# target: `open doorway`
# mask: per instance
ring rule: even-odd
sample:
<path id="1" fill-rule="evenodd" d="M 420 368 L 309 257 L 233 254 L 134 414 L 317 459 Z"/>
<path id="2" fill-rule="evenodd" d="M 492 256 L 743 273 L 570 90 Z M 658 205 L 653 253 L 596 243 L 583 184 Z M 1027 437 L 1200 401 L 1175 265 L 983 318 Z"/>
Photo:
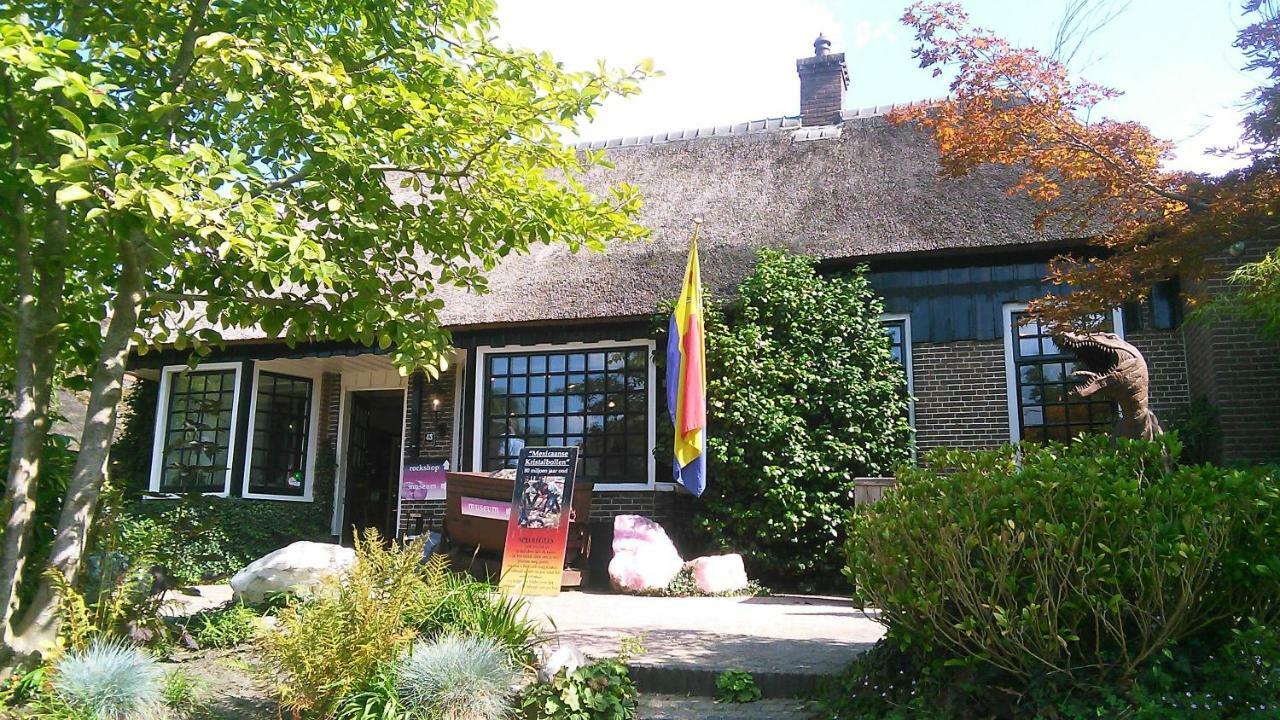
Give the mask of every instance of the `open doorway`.
<path id="1" fill-rule="evenodd" d="M 346 463 L 342 542 L 350 545 L 354 531 L 374 527 L 387 539 L 394 537 L 402 450 L 404 395 L 403 390 L 352 391 L 348 405 L 348 436 L 346 446 Z"/>

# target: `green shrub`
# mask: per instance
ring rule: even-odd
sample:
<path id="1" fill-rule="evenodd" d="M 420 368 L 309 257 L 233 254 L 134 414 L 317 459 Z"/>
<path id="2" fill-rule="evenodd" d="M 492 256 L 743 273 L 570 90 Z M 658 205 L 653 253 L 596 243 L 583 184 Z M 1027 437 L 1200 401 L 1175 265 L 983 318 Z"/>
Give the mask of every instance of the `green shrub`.
<path id="1" fill-rule="evenodd" d="M 848 544 L 849 569 L 860 604 L 877 607 L 893 644 L 936 660 L 999 672 L 1020 692 L 1044 683 L 1124 688 L 1161 653 L 1212 628 L 1232 626 L 1242 616 L 1272 622 L 1280 605 L 1280 486 L 1273 472 L 1174 464 L 1181 448 L 1173 435 L 1154 442 L 1118 441 L 1096 436 L 1078 439 L 1069 445 L 1024 446 L 993 451 L 939 451 L 926 456 L 923 467 L 902 469 L 898 487 L 880 502 L 855 514 Z"/>
<path id="2" fill-rule="evenodd" d="M 98 720 L 133 720 L 155 716 L 164 701 L 164 674 L 153 658 L 141 650 L 118 640 L 97 640 L 82 650 L 72 650 L 55 663 L 52 683 L 57 699 L 70 708 Z"/>
<path id="3" fill-rule="evenodd" d="M 856 477 L 890 475 L 895 465 L 910 458 L 911 444 L 905 376 L 901 365 L 894 360 L 881 321 L 882 306 L 861 268 L 841 278 L 819 277 L 811 259 L 771 250 L 761 252 L 754 272 L 741 284 L 739 299 L 727 305 L 707 304 L 705 321 L 709 428 L 709 482 L 697 522 L 715 546 L 742 553 L 753 573 L 772 583 L 830 587 L 842 564 L 842 550 Z M 669 419 L 664 422 L 663 434 L 670 435 Z M 669 454 L 658 465 L 671 466 Z"/>
<path id="4" fill-rule="evenodd" d="M 236 603 L 225 607 L 205 611 L 192 616 L 185 623 L 185 630 L 200 648 L 230 648 L 249 642 L 254 636 L 257 630 L 259 619 L 258 613 L 243 604 Z"/>
<path id="5" fill-rule="evenodd" d="M 625 663 L 625 656 L 596 662 L 578 668 L 572 672 L 561 671 L 547 683 L 538 683 L 527 688 L 520 702 L 520 708 L 527 720 L 629 720 L 635 716 L 638 694 Z"/>
<path id="6" fill-rule="evenodd" d="M 520 672 L 512 664 L 505 647 L 487 637 L 465 637 L 446 635 L 431 641 L 420 641 L 414 644 L 407 655 L 396 663 L 397 689 L 402 706 L 421 717 L 437 720 L 503 720 L 511 715 L 510 701 L 514 685 L 520 680 Z"/>
<path id="7" fill-rule="evenodd" d="M 522 598 L 506 596 L 487 584 L 463 575 L 452 575 L 442 572 L 428 572 L 428 581 L 419 588 L 418 595 L 406 610 L 406 623 L 424 637 L 431 638 L 452 635 L 483 638 L 497 642 L 504 650 L 512 662 L 520 667 L 531 667 L 537 647 L 544 639 L 538 621 L 529 617 L 527 601 Z"/>
<path id="8" fill-rule="evenodd" d="M 279 612 L 277 631 L 263 634 L 260 646 L 282 708 L 304 717 L 330 718 L 346 696 L 376 676 L 381 667 L 397 659 L 417 635 L 405 620 L 409 607 L 419 598 L 428 582 L 421 560 L 422 542 L 386 547 L 376 531 L 370 530 L 355 541 L 356 562 L 313 600 L 296 603 Z"/>
<path id="9" fill-rule="evenodd" d="M 743 670 L 732 669 L 724 672 L 716 678 L 717 698 L 720 702 L 733 703 L 750 703 L 762 699 L 762 693 L 751 674 Z"/>
<path id="10" fill-rule="evenodd" d="M 105 511 L 97 545 L 100 549 L 119 551 L 132 558 L 143 558 L 165 567 L 176 580 L 184 584 L 194 584 L 228 577 L 262 556 L 298 540 L 331 541 L 328 503 L 303 503 L 196 496 L 173 499 L 148 500 Z"/>
<path id="11" fill-rule="evenodd" d="M 353 686 L 352 690 L 340 700 L 334 716 L 335 720 L 404 720 L 406 711 L 400 702 L 394 663 L 379 664 L 372 676 Z"/>

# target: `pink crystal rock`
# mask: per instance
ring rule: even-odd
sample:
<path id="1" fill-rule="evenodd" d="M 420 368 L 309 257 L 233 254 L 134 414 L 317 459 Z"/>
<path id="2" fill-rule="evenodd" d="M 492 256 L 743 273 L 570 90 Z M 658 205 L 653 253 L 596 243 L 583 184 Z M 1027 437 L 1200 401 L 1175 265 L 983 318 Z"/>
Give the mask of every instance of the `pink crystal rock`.
<path id="1" fill-rule="evenodd" d="M 658 523 L 639 515 L 618 515 L 614 520 L 613 557 L 608 568 L 611 584 L 616 591 L 631 593 L 666 588 L 683 567 L 683 561 L 664 529 Z"/>
<path id="2" fill-rule="evenodd" d="M 691 561 L 690 564 L 695 584 L 699 591 L 710 594 L 721 593 L 745 589 L 749 582 L 741 555 L 735 553 L 722 555 L 700 557 Z"/>

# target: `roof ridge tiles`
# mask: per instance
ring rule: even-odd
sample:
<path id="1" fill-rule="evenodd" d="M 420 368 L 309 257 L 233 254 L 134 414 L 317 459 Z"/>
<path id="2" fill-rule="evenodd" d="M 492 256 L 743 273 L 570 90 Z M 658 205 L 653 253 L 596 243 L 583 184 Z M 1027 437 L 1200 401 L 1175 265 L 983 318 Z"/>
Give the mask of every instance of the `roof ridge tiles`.
<path id="1" fill-rule="evenodd" d="M 769 117 L 731 124 L 708 126 L 640 135 L 633 135 L 574 143 L 575 148 L 581 150 L 611 149 L 670 143 L 702 138 L 746 135 L 777 130 L 803 128 L 799 114 L 793 115 Z M 862 120 L 883 116 L 897 109 L 919 106 L 936 100 L 922 100 L 911 102 L 868 106 L 842 110 L 841 121 Z"/>

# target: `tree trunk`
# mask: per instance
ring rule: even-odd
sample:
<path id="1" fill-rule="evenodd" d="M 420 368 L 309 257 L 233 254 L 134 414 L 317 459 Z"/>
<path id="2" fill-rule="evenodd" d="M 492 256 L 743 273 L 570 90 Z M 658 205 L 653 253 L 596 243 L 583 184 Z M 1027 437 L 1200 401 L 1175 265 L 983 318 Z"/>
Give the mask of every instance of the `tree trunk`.
<path id="1" fill-rule="evenodd" d="M 49 429 L 48 414 L 52 390 L 57 340 L 55 327 L 59 320 L 65 281 L 65 215 L 50 191 L 45 214 L 44 241 L 37 250 L 32 248 L 24 201 L 17 192 L 10 208 L 15 220 L 15 259 L 18 271 L 19 302 L 15 336 L 16 356 L 13 424 L 5 500 L 8 515 L 5 521 L 3 551 L 0 557 L 0 622 L 4 646 L 0 650 L 0 665 L 8 665 L 13 616 L 18 609 L 19 590 L 32 533 L 42 451 Z"/>
<path id="2" fill-rule="evenodd" d="M 104 482 L 122 394 L 126 363 L 133 335 L 136 330 L 143 297 L 143 274 L 139 251 L 141 232 L 136 231 L 120 243 L 120 278 L 100 356 L 94 371 L 80 448 L 58 524 L 49 563 L 71 583 L 77 582 L 87 538 Z M 61 621 L 57 612 L 56 591 L 48 579 L 42 579 L 34 599 L 14 624 L 15 630 L 10 647 L 22 659 L 42 654 L 53 647 Z"/>

